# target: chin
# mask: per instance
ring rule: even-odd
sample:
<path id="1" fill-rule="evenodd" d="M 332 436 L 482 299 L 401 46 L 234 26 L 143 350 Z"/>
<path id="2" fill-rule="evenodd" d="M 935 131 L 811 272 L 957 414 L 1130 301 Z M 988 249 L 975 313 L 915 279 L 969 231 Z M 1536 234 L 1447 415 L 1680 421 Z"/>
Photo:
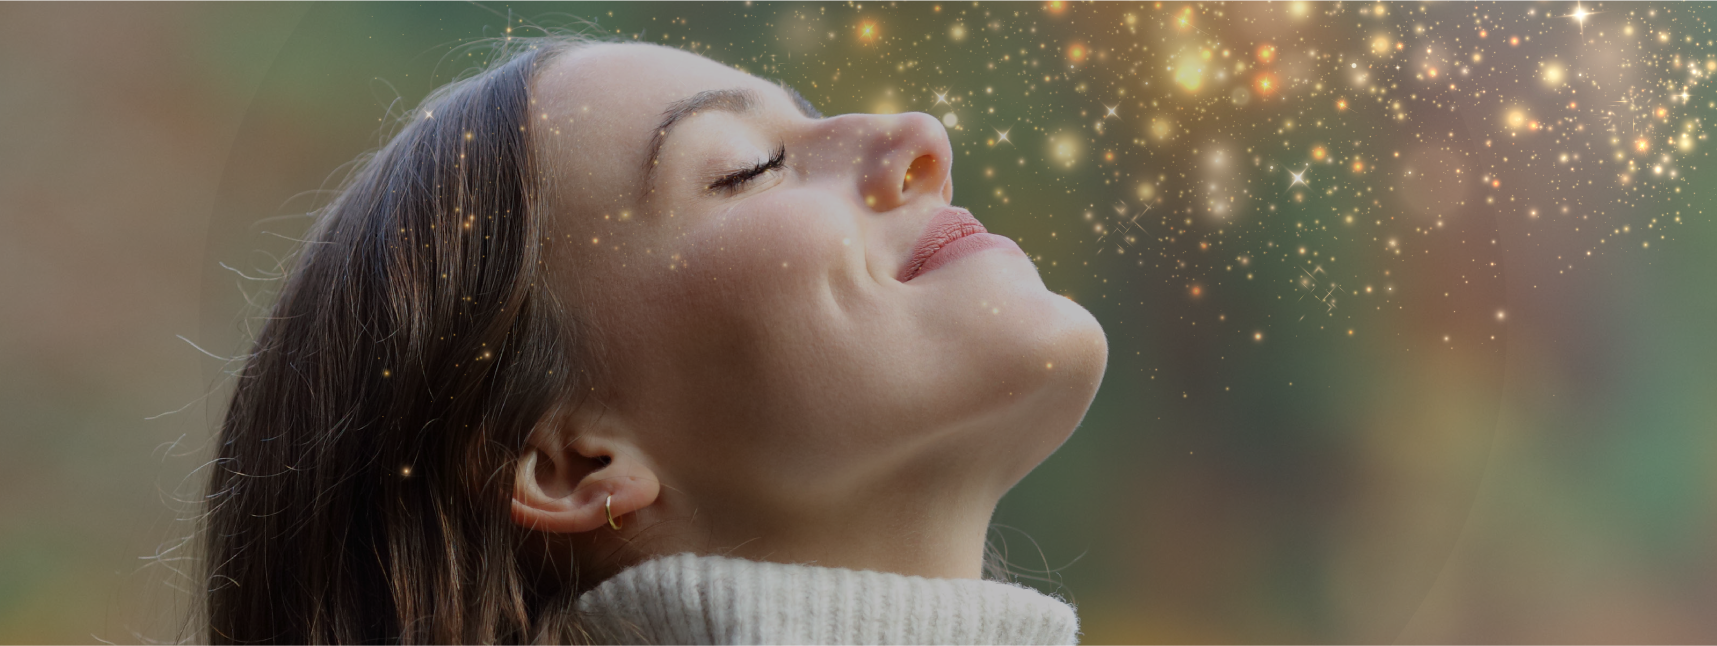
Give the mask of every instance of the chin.
<path id="1" fill-rule="evenodd" d="M 935 278 L 946 280 L 941 296 L 947 303 L 976 305 L 960 323 L 964 330 L 979 337 L 973 340 L 1002 363 L 985 367 L 994 375 L 1016 375 L 1025 383 L 1040 382 L 1067 387 L 1082 385 L 1090 390 L 1081 405 L 1087 405 L 1106 367 L 1107 348 L 1105 332 L 1094 316 L 1077 302 L 1047 289 L 1030 259 L 1007 253 L 988 253 L 942 269 L 947 274 Z"/>
<path id="2" fill-rule="evenodd" d="M 1043 288 L 1039 293 L 1042 304 L 1042 318 L 1028 347 L 1035 359 L 1024 368 L 1039 375 L 1026 396 L 1016 398 L 1005 407 L 1006 415 L 1014 422 L 1010 429 L 1011 459 L 1004 459 L 1001 487 L 1010 488 L 1067 441 L 1082 422 L 1094 399 L 1106 369 L 1108 347 L 1104 330 L 1092 314 L 1074 301 Z"/>
<path id="3" fill-rule="evenodd" d="M 970 436 L 960 439 L 961 451 L 995 451 L 993 464 L 1000 466 L 1001 489 L 1005 491 L 1062 444 L 1078 426 L 1092 402 L 1106 368 L 1107 348 L 1105 333 L 1095 317 L 1079 304 L 1046 288 L 1029 259 L 997 253 L 992 257 L 969 259 L 914 280 L 937 279 L 943 302 L 976 304 L 948 326 L 958 334 L 962 379 L 976 388 Z"/>
<path id="4" fill-rule="evenodd" d="M 1040 286 L 1035 294 L 1040 313 L 1028 345 L 1041 363 L 1034 361 L 1030 368 L 1044 375 L 1038 390 L 1040 400 L 1029 405 L 1044 410 L 1046 423 L 1060 429 L 1061 435 L 1054 440 L 1057 446 L 1074 430 L 1092 402 L 1106 369 L 1108 347 L 1105 332 L 1095 317 L 1081 305 L 1071 299 L 1044 288 Z"/>

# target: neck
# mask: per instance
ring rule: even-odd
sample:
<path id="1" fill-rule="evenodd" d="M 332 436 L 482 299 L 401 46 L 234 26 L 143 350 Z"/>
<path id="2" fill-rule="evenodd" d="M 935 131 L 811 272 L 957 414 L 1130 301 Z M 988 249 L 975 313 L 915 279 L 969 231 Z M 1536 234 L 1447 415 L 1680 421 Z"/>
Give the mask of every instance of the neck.
<path id="1" fill-rule="evenodd" d="M 628 517 L 637 525 L 608 536 L 620 557 L 613 561 L 621 568 L 657 555 L 683 553 L 717 554 L 757 561 L 804 564 L 944 579 L 981 579 L 988 526 L 1003 488 L 972 482 L 973 478 L 950 478 L 946 463 L 925 478 L 896 477 L 889 480 L 887 490 L 874 489 L 842 500 L 788 506 L 792 513 L 779 513 L 782 507 L 697 499 L 683 493 L 687 489 L 665 486 L 657 503 Z M 733 495 L 727 501 L 752 499 Z"/>
<path id="2" fill-rule="evenodd" d="M 712 523 L 712 543 L 728 547 L 719 553 L 752 560 L 813 565 L 949 579 L 981 579 L 986 535 L 995 505 L 994 501 L 966 504 L 939 504 L 931 500 L 881 499 L 874 505 L 834 507 L 815 515 L 801 516 L 772 523 Z"/>

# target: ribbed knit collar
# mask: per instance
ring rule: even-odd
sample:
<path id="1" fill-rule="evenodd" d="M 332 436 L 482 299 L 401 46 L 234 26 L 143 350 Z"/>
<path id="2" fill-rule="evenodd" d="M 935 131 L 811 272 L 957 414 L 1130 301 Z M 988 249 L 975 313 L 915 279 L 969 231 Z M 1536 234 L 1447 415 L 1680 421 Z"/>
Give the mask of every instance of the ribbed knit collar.
<path id="1" fill-rule="evenodd" d="M 622 643 L 719 644 L 799 643 L 808 644 L 1076 644 L 1079 620 L 1070 604 L 1020 585 L 973 579 L 934 579 L 890 573 L 754 561 L 686 553 L 654 559 L 629 568 L 578 598 L 577 609 L 594 638 Z"/>

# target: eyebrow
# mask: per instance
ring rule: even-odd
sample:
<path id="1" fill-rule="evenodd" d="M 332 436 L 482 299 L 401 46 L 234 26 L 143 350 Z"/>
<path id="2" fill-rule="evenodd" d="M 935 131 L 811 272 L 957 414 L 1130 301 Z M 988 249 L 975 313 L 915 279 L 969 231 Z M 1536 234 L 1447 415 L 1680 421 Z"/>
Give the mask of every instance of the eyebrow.
<path id="1" fill-rule="evenodd" d="M 646 196 L 652 191 L 656 168 L 659 164 L 659 155 L 669 135 L 681 120 L 703 111 L 722 111 L 743 114 L 753 111 L 760 102 L 756 93 L 748 89 L 734 88 L 730 89 L 707 90 L 673 103 L 668 106 L 650 139 L 648 156 L 645 162 L 641 196 Z M 810 118 L 822 118 L 822 114 L 794 89 L 784 83 L 778 83 L 803 115 Z"/>

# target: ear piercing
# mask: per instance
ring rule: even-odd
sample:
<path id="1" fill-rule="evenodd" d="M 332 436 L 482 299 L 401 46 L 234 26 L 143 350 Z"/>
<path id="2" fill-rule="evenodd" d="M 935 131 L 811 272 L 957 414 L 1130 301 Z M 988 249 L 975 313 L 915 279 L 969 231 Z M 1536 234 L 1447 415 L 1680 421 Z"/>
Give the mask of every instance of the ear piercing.
<path id="1" fill-rule="evenodd" d="M 607 516 L 607 524 L 613 529 L 620 530 L 622 526 L 617 523 L 612 513 L 611 502 L 612 504 L 612 495 L 608 495 L 605 504 L 605 512 Z"/>

